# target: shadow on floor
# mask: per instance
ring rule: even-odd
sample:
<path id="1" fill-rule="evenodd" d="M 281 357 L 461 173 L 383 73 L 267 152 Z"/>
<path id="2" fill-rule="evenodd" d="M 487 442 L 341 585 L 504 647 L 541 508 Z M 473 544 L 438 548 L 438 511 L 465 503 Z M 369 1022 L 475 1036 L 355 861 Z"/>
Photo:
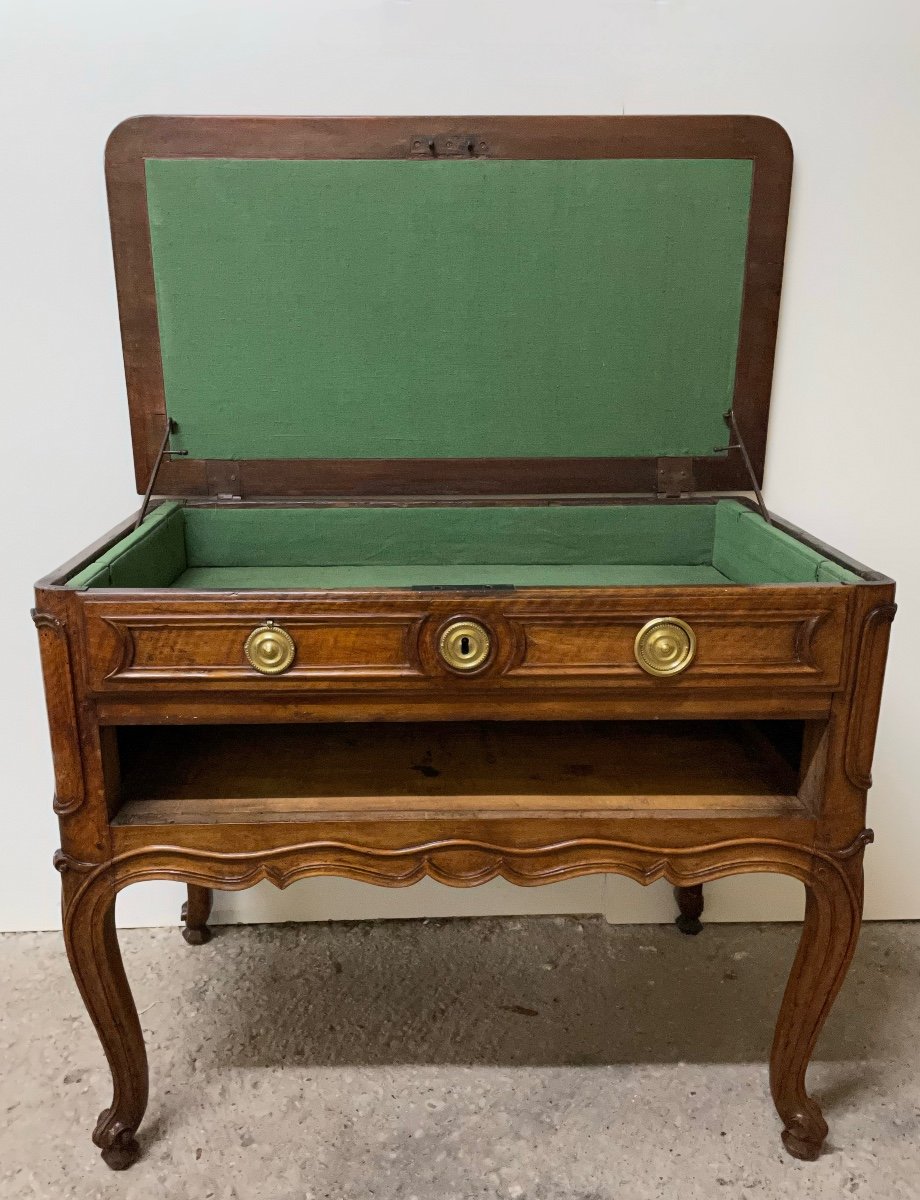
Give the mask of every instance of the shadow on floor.
<path id="1" fill-rule="evenodd" d="M 170 994 L 173 954 L 195 955 L 199 970 L 181 969 L 182 994 L 174 999 L 198 1066 L 318 1066 L 424 1064 L 569 1066 L 629 1063 L 722 1063 L 764 1061 L 799 933 L 798 925 L 709 926 L 695 939 L 663 926 L 611 926 L 599 918 L 547 917 L 222 927 L 208 947 L 187 948 L 176 931 L 173 952 L 163 954 L 159 994 Z M 906 973 L 890 937 L 874 939 L 870 925 L 815 1056 L 824 1060 L 864 1059 L 886 1054 L 885 1016 L 901 992 L 916 1007 L 916 968 Z"/>

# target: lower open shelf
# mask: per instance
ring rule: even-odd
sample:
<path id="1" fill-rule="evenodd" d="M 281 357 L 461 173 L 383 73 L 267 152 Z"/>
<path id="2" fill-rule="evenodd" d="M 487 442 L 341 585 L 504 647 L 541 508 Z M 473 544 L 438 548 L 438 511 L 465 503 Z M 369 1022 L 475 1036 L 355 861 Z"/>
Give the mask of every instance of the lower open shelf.
<path id="1" fill-rule="evenodd" d="M 116 825 L 237 823 L 369 818 L 481 817 L 568 814 L 608 816 L 615 815 L 811 816 L 798 794 L 802 751 L 802 724 L 774 721 L 362 723 L 301 725 L 136 726 L 117 730 L 119 777 Z"/>

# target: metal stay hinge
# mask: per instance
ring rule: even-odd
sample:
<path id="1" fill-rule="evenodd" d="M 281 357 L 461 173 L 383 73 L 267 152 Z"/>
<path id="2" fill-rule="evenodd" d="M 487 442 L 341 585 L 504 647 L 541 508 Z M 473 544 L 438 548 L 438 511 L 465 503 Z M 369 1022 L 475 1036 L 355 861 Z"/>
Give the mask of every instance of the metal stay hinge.
<path id="1" fill-rule="evenodd" d="M 714 453 L 721 453 L 736 450 L 740 451 L 760 513 L 766 523 L 773 525 L 773 523 L 765 504 L 762 492 L 757 480 L 751 459 L 739 430 L 733 409 L 730 409 L 722 416 L 729 428 L 732 441 L 728 446 L 720 447 L 714 447 Z"/>
<path id="2" fill-rule="evenodd" d="M 657 493 L 659 497 L 676 498 L 692 493 L 695 487 L 693 460 L 690 456 L 672 456 L 657 458 Z"/>
<path id="3" fill-rule="evenodd" d="M 144 519 L 150 503 L 159 471 L 165 458 L 175 456 L 182 457 L 188 454 L 188 450 L 169 450 L 169 440 L 171 435 L 177 431 L 179 425 L 172 419 L 167 417 L 166 428 L 162 441 L 155 458 L 154 463 L 144 494 L 140 510 L 134 528 L 138 528 Z"/>

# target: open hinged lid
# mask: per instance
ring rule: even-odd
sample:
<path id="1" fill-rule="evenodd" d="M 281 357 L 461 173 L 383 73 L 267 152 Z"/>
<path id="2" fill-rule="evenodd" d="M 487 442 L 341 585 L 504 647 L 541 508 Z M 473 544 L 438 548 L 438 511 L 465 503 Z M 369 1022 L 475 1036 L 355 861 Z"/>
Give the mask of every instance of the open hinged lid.
<path id="1" fill-rule="evenodd" d="M 783 129 L 762 117 L 708 117 L 236 118 L 134 118 L 118 127 L 107 146 L 107 175 L 137 482 L 142 491 L 158 462 L 169 420 L 174 426 L 155 481 L 157 494 L 224 497 L 417 494 L 640 493 L 748 490 L 752 479 L 725 425 L 732 409 L 758 481 L 762 477 L 791 173 L 791 149 Z"/>

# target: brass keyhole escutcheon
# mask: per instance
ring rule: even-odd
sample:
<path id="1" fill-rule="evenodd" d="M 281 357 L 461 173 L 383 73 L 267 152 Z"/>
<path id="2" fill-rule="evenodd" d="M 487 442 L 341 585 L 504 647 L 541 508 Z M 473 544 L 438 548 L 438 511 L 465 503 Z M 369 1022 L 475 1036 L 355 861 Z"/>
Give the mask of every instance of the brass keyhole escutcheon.
<path id="1" fill-rule="evenodd" d="M 463 672 L 471 672 L 482 666 L 488 658 L 491 650 L 491 638 L 489 632 L 478 622 L 470 620 L 458 620 L 450 623 L 443 629 L 438 640 L 438 651 L 444 663 L 454 671 Z"/>
<path id="2" fill-rule="evenodd" d="M 646 673 L 658 677 L 673 677 L 685 671 L 693 661 L 696 651 L 696 638 L 691 627 L 685 622 L 675 617 L 659 617 L 646 623 L 636 637 L 634 650 L 637 663 Z"/>
<path id="3" fill-rule="evenodd" d="M 265 675 L 279 675 L 288 670 L 293 663 L 295 655 L 295 644 L 289 633 L 271 620 L 251 631 L 247 638 L 244 647 L 246 659 L 255 670 Z"/>

